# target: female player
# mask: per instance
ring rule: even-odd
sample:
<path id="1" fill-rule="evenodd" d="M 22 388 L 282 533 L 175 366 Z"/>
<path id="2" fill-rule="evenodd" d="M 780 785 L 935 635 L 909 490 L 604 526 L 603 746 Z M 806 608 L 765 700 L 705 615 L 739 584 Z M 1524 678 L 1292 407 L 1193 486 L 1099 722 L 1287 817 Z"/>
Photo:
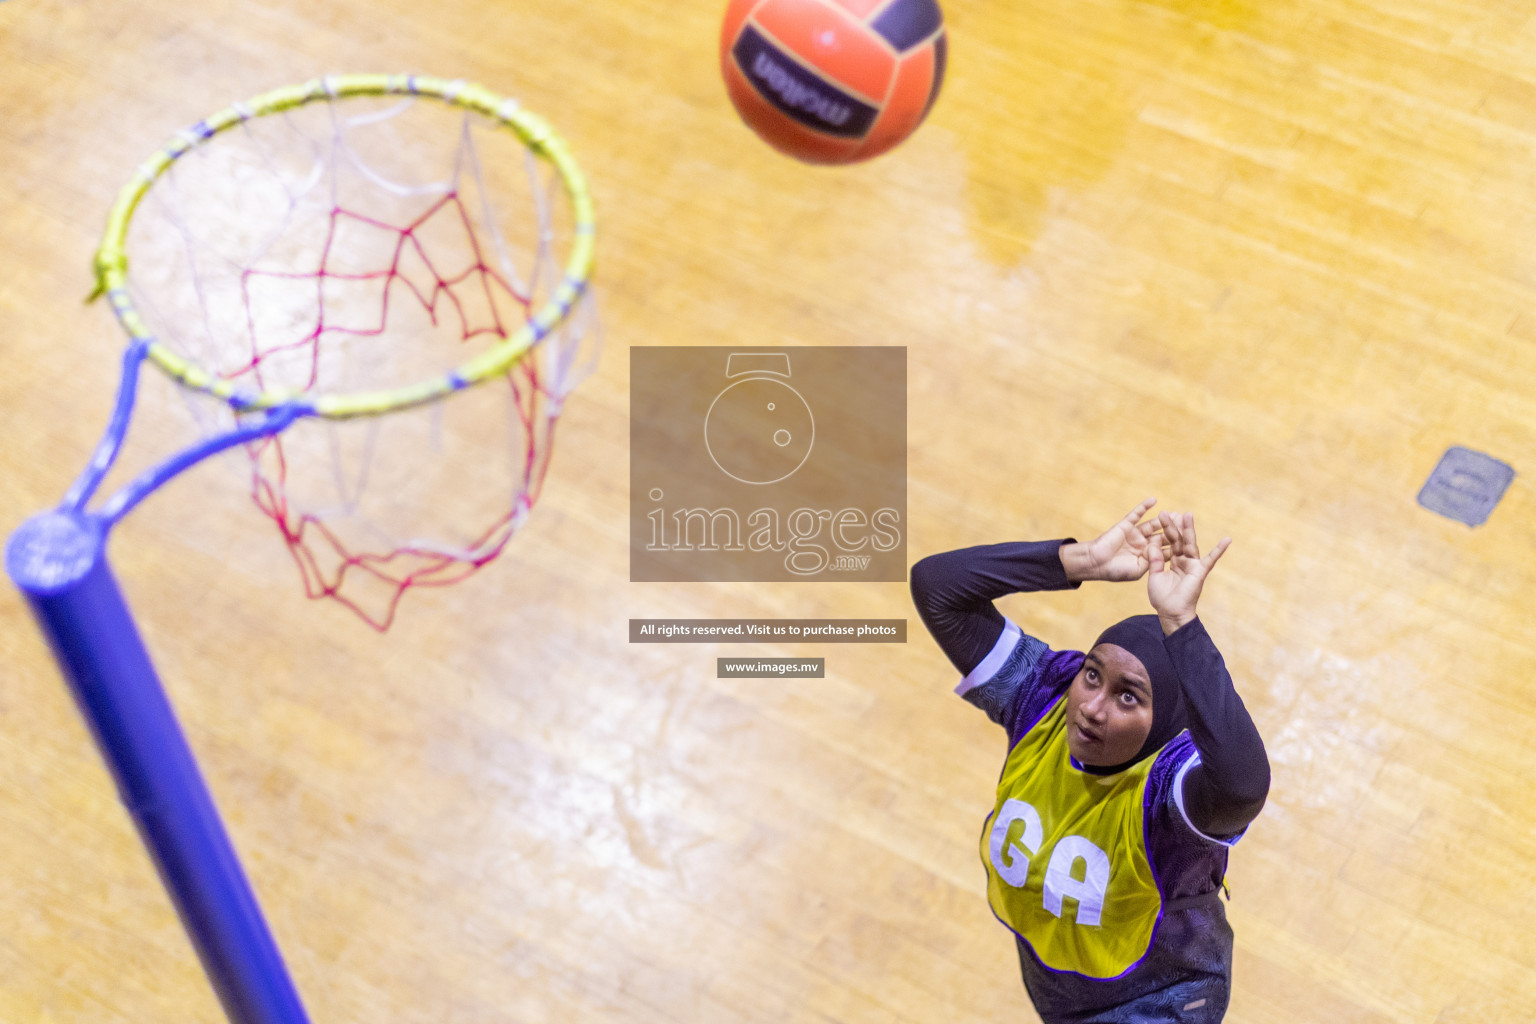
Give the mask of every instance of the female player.
<path id="1" fill-rule="evenodd" d="M 1157 500 L 1150 497 L 1090 545 L 1067 541 L 1005 543 L 969 548 L 921 559 L 911 570 L 912 595 L 924 623 L 963 677 L 956 691 L 1008 730 L 1009 751 L 980 841 L 992 911 L 1015 935 L 1025 988 L 1045 1024 L 1219 1022 L 1228 1006 L 1233 936 L 1219 900 L 1229 849 L 1263 807 L 1270 782 L 1264 745 L 1195 609 L 1205 578 L 1231 542 L 1229 537 L 1201 558 L 1190 513 L 1140 522 Z M 1135 581 L 1150 570 L 1147 595 L 1156 614 L 1130 617 L 1102 632 L 1090 652 L 1054 651 L 1000 615 L 991 601 L 1008 593 L 1077 588 L 1083 580 Z"/>

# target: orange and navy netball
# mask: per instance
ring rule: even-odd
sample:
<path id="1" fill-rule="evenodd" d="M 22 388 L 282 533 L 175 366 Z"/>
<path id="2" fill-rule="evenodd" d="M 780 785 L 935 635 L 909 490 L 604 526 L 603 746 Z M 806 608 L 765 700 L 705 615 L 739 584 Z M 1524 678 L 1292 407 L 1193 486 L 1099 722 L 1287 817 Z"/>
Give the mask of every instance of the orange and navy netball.
<path id="1" fill-rule="evenodd" d="M 779 151 L 809 163 L 830 164 L 851 163 L 882 154 L 909 136 L 925 118 L 940 90 L 945 69 L 946 41 L 941 12 L 935 0 L 730 0 L 722 30 L 720 56 L 727 91 L 740 116 L 761 137 Z"/>

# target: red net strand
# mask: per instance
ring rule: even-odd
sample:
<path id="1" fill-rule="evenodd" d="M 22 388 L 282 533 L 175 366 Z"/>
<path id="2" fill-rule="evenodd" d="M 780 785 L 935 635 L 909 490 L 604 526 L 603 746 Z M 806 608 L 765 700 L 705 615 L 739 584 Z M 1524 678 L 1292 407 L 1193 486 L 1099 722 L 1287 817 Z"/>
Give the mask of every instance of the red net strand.
<path id="1" fill-rule="evenodd" d="M 460 344 L 484 337 L 507 338 L 532 315 L 532 296 L 517 288 L 488 263 L 470 217 L 456 190 L 444 195 L 403 228 L 334 205 L 316 269 L 304 273 L 247 267 L 239 276 L 250 350 L 244 362 L 222 372 L 227 380 L 247 379 L 259 389 L 335 390 L 326 376 L 326 350 L 340 340 L 384 337 L 399 303 L 416 303 L 433 324 L 458 335 Z M 406 589 L 443 586 L 461 581 L 498 556 L 539 497 L 548 466 L 560 397 L 544 385 L 538 359 L 531 354 L 512 367 L 501 382 L 485 382 L 484 387 L 506 387 L 524 440 L 512 506 L 471 533 L 464 543 L 454 549 L 405 543 L 394 546 L 360 546 L 356 536 L 333 525 L 333 516 L 299 508 L 289 495 L 291 465 L 283 434 L 247 444 L 252 469 L 251 493 L 257 507 L 277 524 L 302 576 L 307 596 L 335 598 L 380 632 L 389 627 Z M 276 331 L 264 325 L 256 292 L 264 279 L 314 287 L 313 313 L 300 322 Z M 350 226 L 393 237 L 386 265 L 374 270 L 348 269 L 339 254 L 338 235 Z M 327 294 L 328 282 L 378 286 L 377 321 L 361 325 L 335 313 Z M 462 230 L 468 265 L 456 269 L 433 257 L 421 235 L 441 227 L 445 218 Z M 281 356 L 278 372 L 268 371 Z"/>

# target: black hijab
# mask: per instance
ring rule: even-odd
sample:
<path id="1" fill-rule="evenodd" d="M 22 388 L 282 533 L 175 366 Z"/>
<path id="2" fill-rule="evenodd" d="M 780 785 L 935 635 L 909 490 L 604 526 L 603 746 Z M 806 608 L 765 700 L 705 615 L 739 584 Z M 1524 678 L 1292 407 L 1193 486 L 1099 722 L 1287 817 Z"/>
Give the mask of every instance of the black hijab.
<path id="1" fill-rule="evenodd" d="M 1148 675 L 1152 691 L 1153 720 L 1147 738 L 1138 752 L 1126 762 L 1113 766 L 1080 766 L 1090 774 L 1107 775 L 1120 772 L 1159 750 L 1187 727 L 1187 718 L 1180 680 L 1164 648 L 1164 636 L 1158 617 L 1152 613 L 1127 618 L 1105 630 L 1093 645 L 1110 644 L 1120 647 L 1140 660 Z"/>

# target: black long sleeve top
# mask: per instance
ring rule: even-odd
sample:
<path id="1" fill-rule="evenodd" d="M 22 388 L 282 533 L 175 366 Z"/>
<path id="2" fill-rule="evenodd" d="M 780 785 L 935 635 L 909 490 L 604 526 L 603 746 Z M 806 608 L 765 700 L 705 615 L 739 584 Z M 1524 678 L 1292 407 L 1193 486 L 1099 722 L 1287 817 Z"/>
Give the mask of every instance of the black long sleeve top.
<path id="1" fill-rule="evenodd" d="M 1220 837 L 1240 834 L 1262 809 L 1269 789 L 1270 769 L 1262 739 L 1235 688 L 1221 656 L 1198 617 L 1164 638 L 1165 648 L 1179 676 L 1188 713 L 1189 734 L 1201 758 L 1183 778 L 1183 804 L 1191 822 L 1209 836 Z M 922 620 L 955 667 L 967 676 L 982 663 L 1004 632 L 1006 621 L 991 602 L 1011 593 L 1078 588 L 1082 584 L 1068 580 L 1058 551 L 1063 544 L 1076 542 L 1071 540 L 1005 543 L 972 547 L 930 556 L 913 565 L 910 590 Z"/>

